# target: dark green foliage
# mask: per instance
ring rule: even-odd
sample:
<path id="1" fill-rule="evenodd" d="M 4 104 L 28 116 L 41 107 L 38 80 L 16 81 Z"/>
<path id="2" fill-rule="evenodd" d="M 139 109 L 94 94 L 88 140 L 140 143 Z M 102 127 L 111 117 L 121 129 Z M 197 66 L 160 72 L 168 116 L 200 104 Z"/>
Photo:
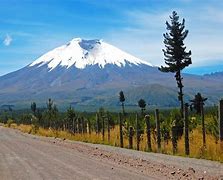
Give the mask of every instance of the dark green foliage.
<path id="1" fill-rule="evenodd" d="M 188 112 L 188 108 L 189 106 L 187 102 L 184 106 L 184 129 L 185 145 L 185 154 L 188 155 L 190 154 L 189 139 L 189 121 Z"/>
<path id="2" fill-rule="evenodd" d="M 9 116 L 10 116 L 8 112 L 7 111 L 3 111 L 1 114 L 1 122 L 5 124 L 6 123 L 8 123 L 6 122 L 10 119 Z"/>
<path id="3" fill-rule="evenodd" d="M 56 106 L 52 100 L 50 98 L 47 103 L 47 108 L 45 112 L 44 113 L 44 118 L 46 122 L 45 127 L 52 127 L 57 129 L 60 126 L 58 122 L 59 120 L 59 112 Z"/>
<path id="4" fill-rule="evenodd" d="M 123 91 L 120 91 L 119 95 L 119 99 L 122 104 L 125 100 L 125 97 Z"/>
<path id="5" fill-rule="evenodd" d="M 36 108 L 36 118 L 37 119 L 33 118 L 31 109 L 18 111 L 13 111 L 13 116 L 17 118 L 12 120 L 18 124 L 36 124 L 35 120 L 38 120 L 38 126 L 46 128 L 52 127 L 51 128 L 59 130 L 63 129 L 72 132 L 73 127 L 76 127 L 76 133 L 87 133 L 86 129 L 87 123 L 91 125 L 92 133 L 96 132 L 97 128 L 97 122 L 95 116 L 96 112 L 76 112 L 73 108 L 69 107 L 66 112 L 59 112 L 53 101 L 50 98 L 47 104 L 47 108 Z M 147 139 L 155 138 L 151 140 L 154 142 L 158 142 L 157 133 L 156 121 L 155 121 L 158 116 L 154 116 L 154 110 L 147 111 L 150 115 L 149 122 L 145 121 L 144 117 L 138 116 L 136 122 L 136 114 L 133 112 L 129 112 L 126 115 L 126 120 L 125 124 L 122 120 L 124 119 L 119 119 L 118 113 L 114 112 L 113 113 L 109 112 L 102 108 L 101 107 L 97 113 L 99 124 L 99 128 L 101 135 L 103 131 L 103 122 L 102 118 L 104 118 L 104 131 L 109 132 L 110 128 L 112 129 L 115 125 L 119 125 L 122 133 L 120 137 L 126 136 L 129 138 L 129 142 L 132 142 L 132 139 L 136 138 L 138 147 L 143 136 L 141 136 L 144 132 L 145 128 L 148 136 L 151 132 L 151 137 Z M 178 152 L 177 151 L 177 142 L 178 138 L 182 135 L 183 131 L 183 121 L 180 114 L 180 110 L 160 109 L 159 117 L 160 121 L 160 125 L 161 137 L 164 142 L 164 146 L 169 140 L 172 134 L 172 141 L 174 148 L 174 153 Z M 215 136 L 216 136 L 216 142 L 217 144 L 218 134 L 217 112 L 215 107 L 214 113 L 211 108 L 205 108 L 205 114 L 207 115 L 207 119 L 206 123 L 207 127 L 207 132 Z M 191 131 L 202 124 L 202 121 L 198 118 L 196 114 L 192 112 L 189 118 L 190 122 L 193 126 L 189 126 Z M 0 122 L 2 122 L 5 115 L 4 112 L 0 110 Z M 129 148 L 133 147 L 129 143 Z M 76 121 L 76 125 L 72 124 Z M 150 147 L 149 143 L 147 147 Z M 108 121 L 108 116 L 109 118 L 109 124 Z M 51 121 L 51 127 L 50 124 L 50 119 Z M 134 131 L 135 133 L 133 138 Z"/>
<path id="6" fill-rule="evenodd" d="M 23 114 L 21 117 L 20 122 L 21 124 L 25 124 L 28 125 L 32 123 L 31 118 L 32 120 L 32 115 L 30 114 Z"/>
<path id="7" fill-rule="evenodd" d="M 118 124 L 118 120 L 117 115 L 115 117 L 114 114 L 111 113 L 107 111 L 106 112 L 104 108 L 100 108 L 98 112 L 95 114 L 94 112 L 93 115 L 94 113 L 93 117 L 94 115 L 93 119 L 92 116 L 91 116 L 87 118 L 91 119 L 91 127 L 92 125 L 97 133 L 102 133 L 102 135 L 105 134 L 105 130 L 108 129 L 108 118 L 109 120 L 109 128 L 111 128 L 115 127 L 113 126 Z"/>
<path id="8" fill-rule="evenodd" d="M 125 115 L 125 111 L 124 107 L 125 97 L 123 91 L 120 91 L 119 96 L 119 100 L 121 103 L 122 107 L 123 115 Z"/>
<path id="9" fill-rule="evenodd" d="M 99 118 L 97 120 L 98 132 L 102 132 L 103 130 L 103 123 L 105 116 L 105 112 L 104 108 L 101 107 L 98 112 L 97 118 Z"/>
<path id="10" fill-rule="evenodd" d="M 139 141 L 141 141 L 142 135 L 143 133 L 144 135 L 144 130 L 146 126 L 145 127 L 146 123 L 144 117 L 140 116 L 137 115 L 136 127 L 135 125 L 138 135 Z M 150 128 L 151 126 L 151 121 L 150 123 Z"/>
<path id="11" fill-rule="evenodd" d="M 148 115 L 145 116 L 146 127 L 147 141 L 147 145 L 148 151 L 152 151 L 151 140 L 151 131 L 150 116 Z"/>
<path id="12" fill-rule="evenodd" d="M 204 103 L 207 99 L 208 98 L 203 98 L 200 93 L 196 93 L 198 94 L 194 96 L 196 97 L 192 100 L 190 101 L 192 102 L 191 107 L 195 109 L 196 109 L 197 114 L 200 114 L 201 118 L 202 126 L 203 142 L 203 145 L 206 146 L 206 132 L 205 128 L 204 115 Z"/>
<path id="13" fill-rule="evenodd" d="M 165 118 L 163 114 L 160 113 L 159 115 L 161 126 L 160 124 L 161 130 L 161 136 L 163 137 L 165 144 L 169 144 L 168 143 L 170 139 L 171 125 L 172 127 L 171 123 L 171 119 L 169 118 Z"/>
<path id="14" fill-rule="evenodd" d="M 47 104 L 47 110 L 50 111 L 52 110 L 53 106 L 53 100 L 52 102 L 51 98 L 49 98 Z"/>
<path id="15" fill-rule="evenodd" d="M 157 147 L 159 153 L 161 149 L 161 137 L 160 122 L 159 111 L 157 108 L 155 111 L 156 126 L 156 131 L 157 143 Z"/>
<path id="16" fill-rule="evenodd" d="M 179 17 L 175 11 L 173 11 L 172 16 L 170 16 L 171 23 L 167 22 L 166 21 L 167 30 L 170 32 L 163 34 L 164 38 L 165 50 L 163 49 L 165 64 L 168 66 L 162 66 L 158 69 L 163 72 L 170 72 L 175 73 L 175 76 L 179 90 L 178 95 L 178 99 L 181 103 L 181 117 L 183 117 L 183 104 L 184 106 L 183 99 L 183 87 L 182 81 L 183 79 L 181 75 L 181 71 L 186 67 L 192 64 L 191 57 L 191 51 L 186 52 L 186 46 L 184 45 L 184 41 L 188 34 L 188 30 L 184 30 L 185 26 L 185 22 L 184 18 L 182 22 L 183 23 L 179 22 Z"/>
<path id="17" fill-rule="evenodd" d="M 171 129 L 172 135 L 172 142 L 173 150 L 173 154 L 176 154 L 177 152 L 177 139 L 178 141 L 177 136 L 177 128 L 174 124 Z"/>
<path id="18" fill-rule="evenodd" d="M 44 124 L 43 115 L 44 109 L 40 109 L 38 108 L 36 112 L 36 115 L 35 115 L 38 121 L 39 125 L 42 125 L 44 128 Z"/>
<path id="19" fill-rule="evenodd" d="M 190 100 L 191 104 L 191 110 L 194 108 L 195 109 L 197 114 L 200 114 L 201 112 L 201 106 L 203 106 L 206 104 L 204 102 L 208 99 L 203 97 L 202 97 L 200 93 L 198 93 L 194 96 L 196 97 L 192 100 Z"/>
<path id="20" fill-rule="evenodd" d="M 136 114 L 132 114 L 132 116 L 135 116 L 135 128 L 136 136 L 137 150 L 139 150 L 139 146 L 142 136 L 143 133 L 144 135 L 145 123 L 146 125 L 144 117 L 140 116 L 142 117 L 140 117 L 137 112 Z"/>
<path id="21" fill-rule="evenodd" d="M 173 150 L 173 154 L 177 153 L 177 142 L 179 137 L 183 135 L 183 130 L 184 124 L 181 114 L 178 110 L 173 110 L 172 112 L 171 110 L 170 116 L 171 120 L 171 124 L 172 140 Z"/>
<path id="22" fill-rule="evenodd" d="M 115 120 L 116 118 L 115 114 L 108 111 L 107 112 L 107 118 L 109 118 L 109 122 L 110 128 L 114 128 L 114 127 L 116 124 Z"/>
<path id="23" fill-rule="evenodd" d="M 141 112 L 142 116 L 144 115 L 145 107 L 146 107 L 146 103 L 144 99 L 140 99 L 138 102 L 138 106 L 141 108 Z"/>
<path id="24" fill-rule="evenodd" d="M 36 113 L 37 107 L 35 102 L 32 102 L 31 105 L 31 109 L 35 117 Z"/>
<path id="25" fill-rule="evenodd" d="M 67 129 L 71 132 L 75 133 L 76 131 L 76 114 L 73 108 L 71 106 L 67 109 L 66 116 L 67 118 L 66 125 L 65 125 Z"/>
<path id="26" fill-rule="evenodd" d="M 219 138 L 219 130 L 218 126 L 219 128 L 218 115 L 218 111 L 216 106 L 215 106 L 210 109 L 209 110 L 209 116 L 206 118 L 207 120 L 206 124 L 207 132 L 211 134 L 215 137 L 215 141 L 217 145 L 217 143 Z"/>
<path id="27" fill-rule="evenodd" d="M 175 133 L 176 135 L 176 139 L 177 139 L 181 136 L 183 135 L 183 131 L 184 123 L 183 119 L 181 117 L 181 112 L 180 114 L 179 110 L 175 109 L 171 111 L 170 114 L 170 118 L 172 127 L 174 127 L 176 131 Z"/>
<path id="28" fill-rule="evenodd" d="M 167 124 L 163 123 L 161 127 L 161 134 L 163 138 L 165 143 L 168 144 L 170 137 L 170 128 Z"/>

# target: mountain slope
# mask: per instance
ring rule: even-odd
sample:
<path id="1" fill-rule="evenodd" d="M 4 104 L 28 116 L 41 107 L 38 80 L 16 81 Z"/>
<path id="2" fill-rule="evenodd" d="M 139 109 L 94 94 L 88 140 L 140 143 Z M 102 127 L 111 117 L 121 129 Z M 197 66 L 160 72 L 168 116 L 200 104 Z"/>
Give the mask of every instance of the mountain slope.
<path id="1" fill-rule="evenodd" d="M 101 40 L 85 40 L 77 38 L 68 43 L 45 54 L 27 66 L 19 70 L 0 77 L 0 104 L 24 104 L 29 105 L 31 101 L 36 101 L 40 104 L 44 104 L 48 98 L 53 98 L 58 103 L 67 106 L 71 103 L 77 106 L 92 106 L 96 108 L 100 106 L 115 106 L 119 105 L 118 100 L 118 92 L 123 89 L 126 93 L 127 104 L 131 105 L 135 105 L 140 97 L 143 98 L 152 105 L 163 106 L 178 106 L 176 82 L 172 73 L 163 73 L 149 63 L 141 60 Z M 191 98 L 195 93 L 200 92 L 209 98 L 211 104 L 215 103 L 221 95 L 221 90 L 223 89 L 222 80 L 215 76 L 200 76 L 185 74 L 183 82 L 185 86 L 185 90 L 187 99 Z"/>

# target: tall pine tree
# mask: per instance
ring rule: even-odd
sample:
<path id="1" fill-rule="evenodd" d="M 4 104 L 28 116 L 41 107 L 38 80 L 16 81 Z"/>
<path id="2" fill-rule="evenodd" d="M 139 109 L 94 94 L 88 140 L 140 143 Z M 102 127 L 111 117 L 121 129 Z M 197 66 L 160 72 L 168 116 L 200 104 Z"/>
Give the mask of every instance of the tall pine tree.
<path id="1" fill-rule="evenodd" d="M 180 101 L 181 105 L 181 115 L 183 118 L 183 108 L 184 104 L 183 95 L 183 87 L 184 87 L 182 82 L 183 78 L 182 79 L 181 71 L 186 67 L 192 64 L 191 57 L 191 51 L 186 52 L 186 46 L 184 45 L 184 41 L 188 34 L 188 30 L 185 30 L 185 19 L 182 20 L 182 22 L 179 22 L 179 17 L 175 11 L 173 11 L 171 16 L 170 17 L 171 22 L 166 21 L 166 24 L 167 28 L 166 28 L 169 32 L 163 34 L 164 38 L 165 50 L 163 49 L 165 64 L 168 66 L 162 66 L 158 69 L 163 72 L 170 72 L 175 73 L 176 82 L 179 89 L 178 96 L 178 100 Z"/>

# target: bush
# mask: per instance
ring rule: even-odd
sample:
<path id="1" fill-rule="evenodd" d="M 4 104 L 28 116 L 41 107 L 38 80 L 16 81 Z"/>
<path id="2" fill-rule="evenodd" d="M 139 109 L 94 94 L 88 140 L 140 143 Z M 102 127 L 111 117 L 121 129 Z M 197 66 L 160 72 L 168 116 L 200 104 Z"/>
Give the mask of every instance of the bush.
<path id="1" fill-rule="evenodd" d="M 7 122 L 7 127 L 11 127 L 11 125 L 15 122 L 11 119 L 10 118 Z"/>

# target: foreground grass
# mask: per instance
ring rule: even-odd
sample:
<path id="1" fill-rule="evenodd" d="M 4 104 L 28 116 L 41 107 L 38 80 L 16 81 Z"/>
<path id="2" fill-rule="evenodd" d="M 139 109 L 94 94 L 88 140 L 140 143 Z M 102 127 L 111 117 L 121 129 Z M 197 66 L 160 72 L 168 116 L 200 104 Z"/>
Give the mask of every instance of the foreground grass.
<path id="1" fill-rule="evenodd" d="M 33 134 L 41 136 L 50 137 L 64 138 L 66 139 L 85 142 L 99 144 L 104 144 L 114 146 L 119 146 L 119 130 L 118 126 L 111 130 L 110 135 L 110 142 L 107 138 L 107 133 L 105 133 L 105 137 L 104 142 L 101 134 L 97 134 L 93 131 L 91 134 L 85 133 L 87 134 L 73 134 L 66 131 L 59 131 L 51 129 L 36 128 L 32 125 L 22 125 L 10 124 L 11 128 L 17 129 L 25 133 Z M 207 133 L 206 140 L 207 145 L 204 149 L 202 142 L 202 134 L 200 129 L 197 129 L 190 133 L 190 157 L 199 158 L 223 162 L 223 153 L 220 149 L 220 144 L 216 141 L 214 137 L 208 134 Z M 167 154 L 172 154 L 172 146 L 171 141 L 167 142 L 162 142 L 162 153 Z M 175 155 L 185 156 L 184 149 L 184 136 L 178 142 L 178 153 Z M 144 134 L 141 139 L 140 146 L 140 151 L 147 151 L 147 147 L 146 134 Z M 152 151 L 157 152 L 155 136 L 152 135 Z M 124 136 L 124 147 L 128 149 L 128 138 Z M 133 144 L 134 144 L 133 149 L 136 149 L 136 143 L 134 137 Z"/>

